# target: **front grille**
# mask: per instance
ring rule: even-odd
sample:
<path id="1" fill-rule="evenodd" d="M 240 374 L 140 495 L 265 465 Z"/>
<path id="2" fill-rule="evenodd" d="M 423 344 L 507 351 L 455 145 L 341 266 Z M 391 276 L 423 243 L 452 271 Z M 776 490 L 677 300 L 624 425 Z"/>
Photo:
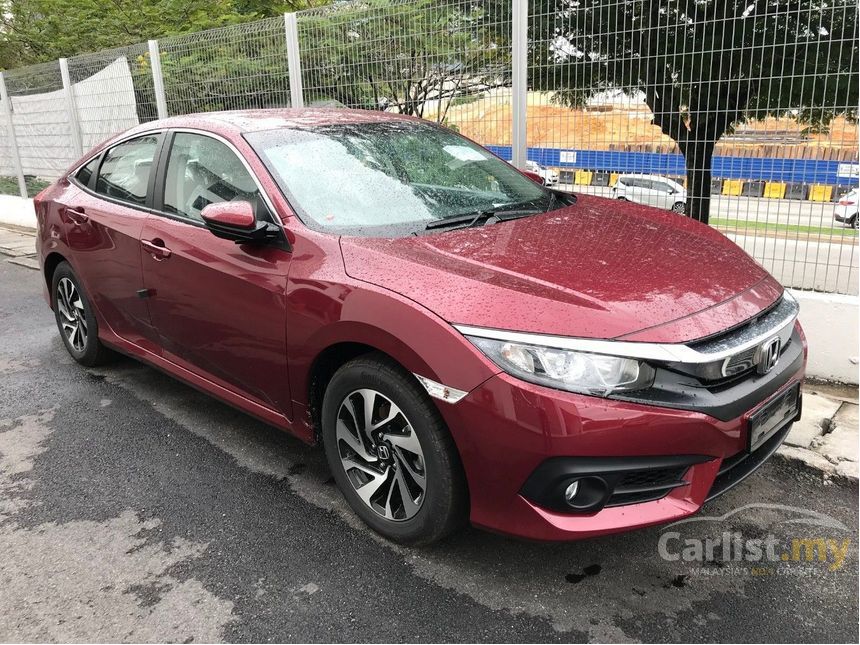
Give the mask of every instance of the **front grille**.
<path id="1" fill-rule="evenodd" d="M 712 354 L 729 351 L 753 339 L 765 336 L 785 327 L 787 323 L 795 318 L 799 309 L 796 302 L 792 299 L 783 297 L 777 303 L 755 317 L 737 326 L 710 337 L 693 342 L 689 346 L 704 354 Z"/>
<path id="2" fill-rule="evenodd" d="M 781 339 L 781 351 L 784 352 L 790 342 L 798 309 L 797 302 L 784 296 L 771 308 L 752 319 L 738 326 L 705 339 L 689 343 L 686 347 L 696 352 L 696 359 L 665 363 L 665 367 L 696 378 L 701 385 L 721 384 L 743 375 L 748 375 L 753 371 L 760 356 L 761 345 L 777 336 Z"/>

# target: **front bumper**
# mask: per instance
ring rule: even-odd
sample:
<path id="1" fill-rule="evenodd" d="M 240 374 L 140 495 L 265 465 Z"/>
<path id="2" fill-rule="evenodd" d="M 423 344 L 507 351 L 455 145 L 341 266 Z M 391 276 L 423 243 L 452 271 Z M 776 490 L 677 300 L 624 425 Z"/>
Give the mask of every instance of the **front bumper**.
<path id="1" fill-rule="evenodd" d="M 697 512 L 705 502 L 739 482 L 763 463 L 779 446 L 789 431 L 790 420 L 752 454 L 747 450 L 749 418 L 762 407 L 802 380 L 805 367 L 805 345 L 801 361 L 792 361 L 776 383 L 761 389 L 757 401 L 744 397 L 746 406 L 739 415 L 724 421 L 696 410 L 585 396 L 533 385 L 501 373 L 491 378 L 454 405 L 444 404 L 441 410 L 456 440 L 469 484 L 472 523 L 489 530 L 537 540 L 570 540 L 602 535 L 674 521 Z M 605 505 L 595 512 L 570 512 L 531 494 L 526 484 L 548 461 L 571 458 L 579 468 L 608 463 L 658 463 L 674 459 L 683 465 L 683 485 L 670 486 L 656 499 L 646 496 L 638 503 L 634 495 Z"/>

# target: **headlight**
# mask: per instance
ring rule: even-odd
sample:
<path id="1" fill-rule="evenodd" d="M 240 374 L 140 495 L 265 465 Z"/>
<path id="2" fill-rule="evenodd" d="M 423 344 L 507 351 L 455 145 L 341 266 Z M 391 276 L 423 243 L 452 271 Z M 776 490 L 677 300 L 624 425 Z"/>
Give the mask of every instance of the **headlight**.
<path id="1" fill-rule="evenodd" d="M 636 359 L 574 351 L 471 336 L 465 337 L 476 346 L 505 372 L 529 382 L 579 393 L 601 396 L 647 388 L 653 383 L 655 372 L 651 366 Z"/>

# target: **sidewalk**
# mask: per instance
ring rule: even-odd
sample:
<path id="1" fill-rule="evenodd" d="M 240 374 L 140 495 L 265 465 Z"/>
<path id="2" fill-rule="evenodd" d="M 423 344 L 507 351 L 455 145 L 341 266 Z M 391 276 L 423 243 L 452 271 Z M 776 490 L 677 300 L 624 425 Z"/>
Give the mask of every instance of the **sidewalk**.
<path id="1" fill-rule="evenodd" d="M 858 387 L 808 381 L 803 386 L 803 416 L 794 426 L 784 444 L 776 453 L 782 458 L 801 461 L 806 465 L 822 472 L 825 478 L 839 477 L 854 481 L 858 481 Z"/>
<path id="2" fill-rule="evenodd" d="M 22 227 L 14 227 L 8 224 L 0 227 L 0 254 L 7 256 L 6 261 L 32 269 L 39 270 L 35 247 L 35 231 Z"/>
<path id="3" fill-rule="evenodd" d="M 785 443 L 776 453 L 783 458 L 801 461 L 806 465 L 822 472 L 825 478 L 838 477 L 858 481 L 858 390 L 856 386 L 840 385 L 808 381 L 803 388 L 803 416 L 794 426 Z M 35 254 L 35 235 L 25 228 L 0 227 L 0 253 L 8 256 L 6 261 L 38 271 L 39 267 Z"/>

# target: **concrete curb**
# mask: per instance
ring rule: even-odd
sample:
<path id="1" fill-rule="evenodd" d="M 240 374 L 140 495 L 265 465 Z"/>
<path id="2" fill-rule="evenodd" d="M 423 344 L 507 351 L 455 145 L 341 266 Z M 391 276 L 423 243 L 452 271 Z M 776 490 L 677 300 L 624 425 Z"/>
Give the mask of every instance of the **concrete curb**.
<path id="1" fill-rule="evenodd" d="M 857 484 L 858 480 L 858 444 L 860 440 L 860 430 L 858 426 L 858 408 L 857 389 L 843 386 L 834 386 L 821 383 L 808 382 L 803 385 L 803 413 L 776 454 L 786 460 L 798 462 L 811 469 L 821 472 L 825 480 L 838 479 Z"/>

